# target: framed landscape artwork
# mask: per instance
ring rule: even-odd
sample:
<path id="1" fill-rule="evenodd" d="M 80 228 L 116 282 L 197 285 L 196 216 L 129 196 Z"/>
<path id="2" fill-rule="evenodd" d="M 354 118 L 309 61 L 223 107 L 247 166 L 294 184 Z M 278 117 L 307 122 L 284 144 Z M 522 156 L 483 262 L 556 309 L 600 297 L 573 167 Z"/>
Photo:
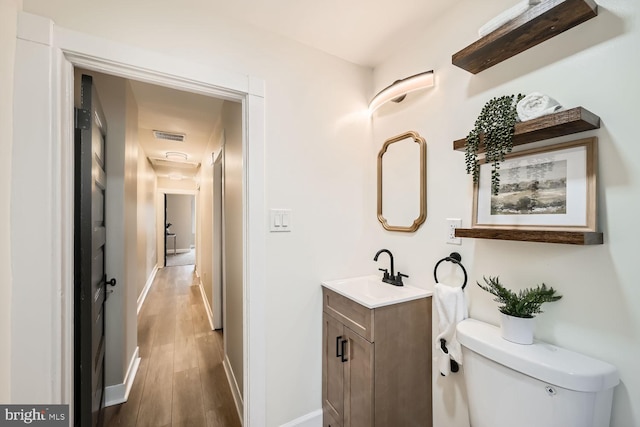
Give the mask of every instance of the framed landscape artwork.
<path id="1" fill-rule="evenodd" d="M 491 195 L 491 164 L 481 163 L 479 181 L 474 187 L 473 228 L 496 228 L 546 230 L 596 231 L 596 185 L 597 163 L 597 138 L 593 137 L 510 154 L 505 157 L 505 161 L 500 164 L 500 187 L 498 195 Z"/>

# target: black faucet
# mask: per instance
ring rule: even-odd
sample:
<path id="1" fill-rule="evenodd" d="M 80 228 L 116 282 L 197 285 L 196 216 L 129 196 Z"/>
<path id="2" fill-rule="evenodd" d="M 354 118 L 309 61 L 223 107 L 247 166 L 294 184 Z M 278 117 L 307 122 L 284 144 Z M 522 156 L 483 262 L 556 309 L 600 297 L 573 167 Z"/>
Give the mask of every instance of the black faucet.
<path id="1" fill-rule="evenodd" d="M 387 249 L 380 249 L 375 255 L 373 260 L 378 262 L 378 258 L 381 253 L 388 253 L 390 260 L 390 268 L 391 272 L 389 273 L 387 269 L 379 268 L 379 270 L 384 272 L 382 281 L 391 284 L 395 286 L 403 286 L 402 278 L 404 277 L 408 278 L 409 276 L 399 272 L 395 276 L 394 267 L 394 261 L 392 253 Z"/>

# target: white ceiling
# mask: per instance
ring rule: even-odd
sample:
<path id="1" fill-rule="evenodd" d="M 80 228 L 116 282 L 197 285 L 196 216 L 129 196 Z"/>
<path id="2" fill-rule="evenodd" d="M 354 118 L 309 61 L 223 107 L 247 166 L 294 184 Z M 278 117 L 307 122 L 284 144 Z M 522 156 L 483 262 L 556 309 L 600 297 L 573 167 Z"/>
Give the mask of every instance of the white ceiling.
<path id="1" fill-rule="evenodd" d="M 450 7 L 456 0 L 278 0 L 260 1 L 252 0 L 215 0 L 215 12 L 297 41 L 354 63 L 373 68 L 389 57 L 403 42 L 423 32 L 424 27 L 435 20 L 446 8 Z"/>
<path id="2" fill-rule="evenodd" d="M 418 35 L 426 25 L 435 20 L 454 0 L 288 0 L 257 1 L 253 0 L 208 0 L 214 2 L 207 7 L 215 9 L 218 17 L 226 17 L 299 42 L 359 65 L 374 67 L 390 56 L 404 41 Z M 187 162 L 206 163 L 208 158 L 203 160 L 204 152 L 223 102 L 218 99 L 138 82 L 130 81 L 138 105 L 139 123 L 139 141 L 148 158 L 165 158 L 166 151 L 178 151 L 188 154 Z M 158 130 L 187 134 L 186 141 L 182 143 L 158 140 L 153 137 L 152 130 Z M 171 173 L 177 173 L 188 179 L 197 173 L 197 169 L 173 168 L 162 166 L 153 166 L 159 176 L 167 176 Z"/>

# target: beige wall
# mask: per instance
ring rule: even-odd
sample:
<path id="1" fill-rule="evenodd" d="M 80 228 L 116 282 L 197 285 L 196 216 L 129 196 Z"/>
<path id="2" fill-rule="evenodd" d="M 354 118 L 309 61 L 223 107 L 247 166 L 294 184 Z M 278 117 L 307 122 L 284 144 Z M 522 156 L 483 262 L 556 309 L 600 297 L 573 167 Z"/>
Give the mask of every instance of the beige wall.
<path id="1" fill-rule="evenodd" d="M 242 199 L 243 165 L 242 154 L 242 104 L 226 101 L 223 105 L 219 126 L 213 132 L 205 152 L 205 157 L 210 159 L 211 153 L 221 150 L 221 144 L 225 144 L 224 176 L 225 236 L 225 256 L 224 275 L 226 279 L 225 334 L 225 354 L 229 361 L 231 369 L 242 394 L 243 374 L 243 279 L 242 222 L 243 212 Z M 201 167 L 199 177 L 200 189 L 198 193 L 199 215 L 199 224 L 198 271 L 210 307 L 215 310 L 212 291 L 214 275 L 221 273 L 213 261 L 213 246 L 223 237 L 214 233 L 213 224 L 213 167 L 207 163 Z"/>
<path id="2" fill-rule="evenodd" d="M 157 261 L 156 240 L 156 208 L 157 178 L 143 150 L 139 148 L 138 157 L 138 172 L 137 223 L 138 230 L 137 233 L 138 238 L 137 243 L 137 261 L 138 265 L 137 280 L 137 296 L 139 297 L 148 279 L 153 271 Z"/>
<path id="3" fill-rule="evenodd" d="M 243 372 L 243 255 L 243 164 L 242 105 L 238 103 L 225 102 L 222 111 L 222 124 L 224 128 L 224 181 L 223 198 L 224 256 L 223 276 L 225 297 L 224 312 L 225 322 L 224 326 L 226 347 L 225 354 L 228 359 L 236 381 L 239 387 L 242 396 Z"/>
<path id="4" fill-rule="evenodd" d="M 197 225 L 197 234 L 196 238 L 197 246 L 196 252 L 197 260 L 197 270 L 210 307 L 213 309 L 212 283 L 213 275 L 220 272 L 214 271 L 213 262 L 213 240 L 222 238 L 213 234 L 213 212 L 212 208 L 213 204 L 213 167 L 207 162 L 202 163 L 198 177 L 200 185 L 200 190 L 197 194 L 197 198 L 198 214 L 196 219 Z M 220 119 L 218 116 L 216 125 L 205 150 L 205 158 L 211 158 L 211 153 L 216 152 L 220 149 L 221 138 Z"/>
<path id="5" fill-rule="evenodd" d="M 144 268 L 144 266 L 132 261 L 137 258 L 138 250 L 138 230 L 141 225 L 138 224 L 138 166 L 140 146 L 138 140 L 138 110 L 132 88 L 128 81 L 123 81 L 124 91 L 124 97 L 126 104 L 126 129 L 124 171 L 124 233 L 125 279 L 123 308 L 124 334 L 119 338 L 124 340 L 124 347 L 120 358 L 122 365 L 122 372 L 112 378 L 112 383 L 105 378 L 105 384 L 119 384 L 123 382 L 137 346 L 137 304 L 138 290 L 145 279 L 143 275 L 139 275 L 138 271 Z"/>
<path id="6" fill-rule="evenodd" d="M 564 297 L 557 303 L 549 304 L 537 319 L 537 338 L 607 361 L 618 367 L 622 381 L 614 393 L 612 427 L 640 426 L 640 379 L 637 362 L 640 358 L 640 288 L 638 284 L 636 243 L 640 233 L 635 225 L 640 209 L 640 146 L 637 142 L 637 100 L 640 95 L 638 41 L 640 37 L 640 6 L 639 2 L 599 1 L 599 16 L 475 76 L 451 65 L 451 55 L 476 39 L 479 26 L 512 4 L 510 0 L 487 2 L 464 0 L 457 3 L 435 23 L 425 26 L 421 37 L 408 41 L 375 71 L 375 88 L 379 89 L 399 78 L 430 69 L 435 69 L 436 87 L 408 96 L 405 102 L 382 109 L 373 118 L 374 140 L 369 149 L 367 165 L 370 184 L 366 186 L 368 213 L 376 210 L 375 159 L 384 139 L 407 130 L 416 130 L 426 138 L 428 146 L 428 217 L 421 229 L 413 235 L 385 232 L 372 215 L 367 226 L 372 230 L 376 247 L 389 247 L 396 257 L 396 267 L 410 275 L 409 284 L 431 288 L 434 263 L 454 250 L 459 250 L 469 274 L 470 316 L 498 324 L 498 312 L 491 296 L 474 285 L 484 275 L 499 276 L 508 285 L 519 289 L 543 282 L 556 288 Z M 604 233 L 605 245 L 587 247 L 553 244 L 463 239 L 462 247 L 444 244 L 446 218 L 462 218 L 463 226 L 470 227 L 472 198 L 471 178 L 465 174 L 464 153 L 452 151 L 452 141 L 466 136 L 485 102 L 496 95 L 534 92 L 548 93 L 568 108 L 582 106 L 602 117 L 601 129 L 564 138 L 560 140 L 597 136 L 599 140 L 599 202 L 600 228 Z M 434 392 L 435 425 L 442 427 L 468 427 L 465 396 L 459 376 L 435 377 Z"/>
<path id="7" fill-rule="evenodd" d="M 10 366 L 11 344 L 11 267 L 10 244 L 10 211 L 11 142 L 13 138 L 13 82 L 17 13 L 22 7 L 22 0 L 2 0 L 0 4 L 0 60 L 0 91 L 3 95 L 0 100 L 0 236 L 4 236 L 0 240 L 0 340 L 3 344 L 0 348 L 0 403 L 7 403 L 11 401 L 10 395 L 11 375 Z"/>
<path id="8" fill-rule="evenodd" d="M 169 190 L 187 191 L 196 191 L 196 185 L 195 181 L 190 179 L 180 180 L 171 180 L 165 177 L 157 177 L 157 185 L 158 189 L 163 190 L 168 190 L 167 192 L 172 192 Z"/>

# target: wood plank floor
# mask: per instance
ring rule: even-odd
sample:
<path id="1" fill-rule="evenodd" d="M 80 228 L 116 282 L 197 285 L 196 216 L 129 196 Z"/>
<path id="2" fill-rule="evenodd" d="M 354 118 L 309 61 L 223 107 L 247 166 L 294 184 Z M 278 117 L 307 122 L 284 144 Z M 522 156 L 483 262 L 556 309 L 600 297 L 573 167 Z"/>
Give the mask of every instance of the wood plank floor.
<path id="1" fill-rule="evenodd" d="M 237 427 L 241 426 L 223 366 L 223 344 L 221 332 L 211 330 L 193 266 L 179 266 L 160 269 L 150 290 L 138 319 L 138 342 L 141 361 L 128 401 L 123 404 L 106 408 L 105 426 L 150 427 Z"/>

